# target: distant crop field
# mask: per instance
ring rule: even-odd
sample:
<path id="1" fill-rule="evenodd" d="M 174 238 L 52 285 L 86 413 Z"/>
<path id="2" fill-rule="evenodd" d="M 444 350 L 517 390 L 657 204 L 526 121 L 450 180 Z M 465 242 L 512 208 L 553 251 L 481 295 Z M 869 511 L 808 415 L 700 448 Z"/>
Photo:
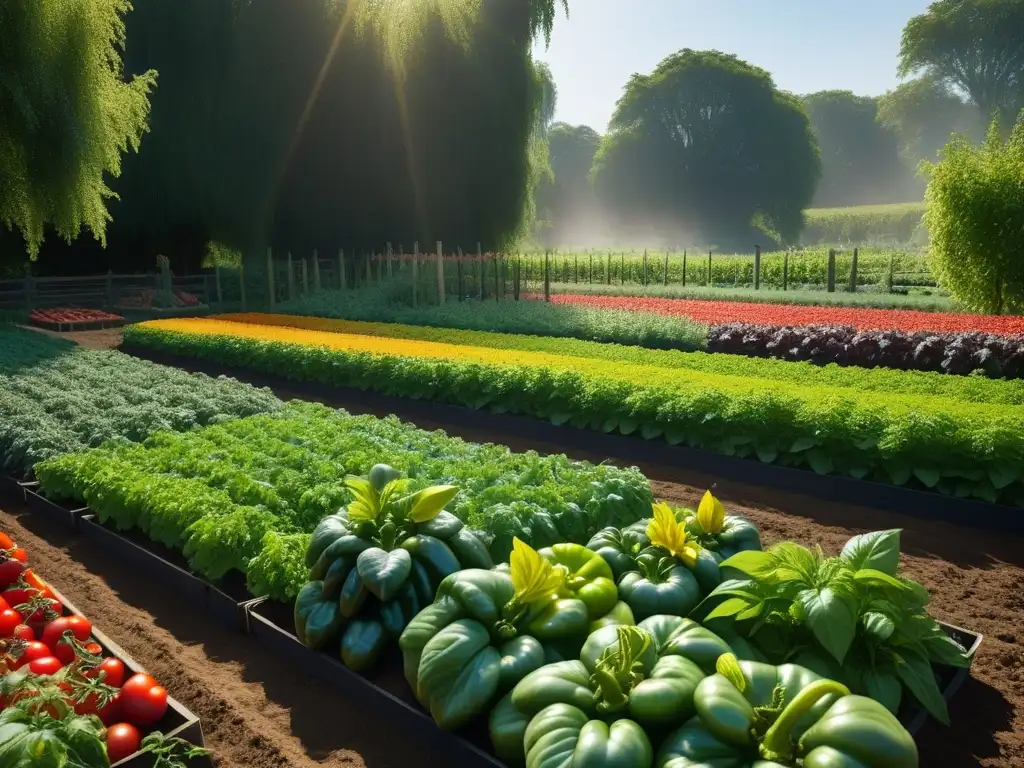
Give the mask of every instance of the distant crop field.
<path id="1" fill-rule="evenodd" d="M 924 202 L 809 209 L 805 212 L 807 224 L 801 239 L 805 244 L 834 243 L 850 243 L 855 244 L 887 242 L 892 243 L 908 243 L 922 236 L 918 232 L 925 209 Z"/>

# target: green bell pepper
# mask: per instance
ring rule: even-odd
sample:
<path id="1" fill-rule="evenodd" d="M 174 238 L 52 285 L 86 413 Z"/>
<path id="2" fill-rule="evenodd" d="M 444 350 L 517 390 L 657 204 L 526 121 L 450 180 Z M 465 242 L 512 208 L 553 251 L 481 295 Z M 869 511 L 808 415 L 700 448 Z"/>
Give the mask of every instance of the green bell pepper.
<path id="1" fill-rule="evenodd" d="M 346 510 L 327 517 L 320 521 L 314 530 L 305 557 L 305 565 L 311 569 L 330 544 L 349 533 L 349 522 Z"/>
<path id="2" fill-rule="evenodd" d="M 633 526 L 623 529 L 609 527 L 603 529 L 593 536 L 587 545 L 588 549 L 594 551 L 604 559 L 610 567 L 617 581 L 623 574 L 637 569 L 636 558 L 651 545 L 643 529 Z"/>
<path id="3" fill-rule="evenodd" d="M 544 665 L 549 642 L 582 642 L 590 622 L 586 606 L 581 600 L 558 597 L 566 574 L 517 539 L 514 545 L 511 574 L 494 570 L 468 569 L 449 576 L 439 586 L 434 601 L 411 621 L 400 638 L 406 677 L 420 701 L 443 729 L 456 729 L 486 711 L 492 703 L 528 673 Z"/>
<path id="4" fill-rule="evenodd" d="M 524 733 L 527 768 L 650 768 L 653 764 L 653 750 L 647 735 L 639 725 L 629 720 L 617 720 L 610 725 L 599 720 L 590 720 L 583 711 L 566 704 L 553 704 L 531 720 Z"/>
<path id="5" fill-rule="evenodd" d="M 387 635 L 381 622 L 370 619 L 355 619 L 347 627 L 341 641 L 341 654 L 342 660 L 346 666 L 355 671 L 363 671 L 368 669 L 376 663 L 387 641 Z"/>
<path id="6" fill-rule="evenodd" d="M 414 585 L 408 580 L 394 599 L 380 605 L 379 612 L 381 622 L 388 634 L 397 639 L 408 624 L 419 612 L 421 604 Z"/>
<path id="7" fill-rule="evenodd" d="M 478 568 L 486 570 L 492 568 L 494 564 L 489 552 L 482 540 L 468 529 L 462 528 L 443 542 L 449 547 L 463 569 Z"/>
<path id="8" fill-rule="evenodd" d="M 346 619 L 355 617 L 366 602 L 370 593 L 366 588 L 357 569 L 353 568 L 343 584 L 338 602 L 339 611 L 341 616 Z"/>
<path id="9" fill-rule="evenodd" d="M 395 597 L 410 575 L 412 566 L 412 558 L 409 552 L 404 549 L 398 549 L 389 552 L 374 546 L 360 553 L 357 560 L 357 568 L 361 580 L 368 591 L 383 603 Z"/>
<path id="10" fill-rule="evenodd" d="M 336 600 L 322 597 L 323 583 L 319 581 L 311 581 L 301 588 L 295 602 L 294 617 L 296 635 L 300 642 L 310 648 L 316 649 L 323 648 L 336 638 L 344 623 L 344 618 L 341 613 Z"/>
<path id="11" fill-rule="evenodd" d="M 677 655 L 691 660 L 707 674 L 714 674 L 719 657 L 733 651 L 730 645 L 719 636 L 689 619 L 676 616 L 656 615 L 643 620 L 638 626 L 653 636 L 658 657 Z"/>
<path id="12" fill-rule="evenodd" d="M 417 530 L 418 533 L 446 541 L 464 528 L 464 522 L 454 515 L 448 512 L 442 511 L 434 519 L 418 525 Z"/>
<path id="13" fill-rule="evenodd" d="M 618 584 L 619 597 L 631 607 L 635 617 L 641 621 L 651 616 L 660 615 L 686 616 L 701 600 L 700 589 L 694 576 L 687 568 L 671 557 L 641 556 L 638 560 L 639 571 L 631 571 L 623 575 Z"/>
<path id="14" fill-rule="evenodd" d="M 492 746 L 497 757 L 508 765 L 517 765 L 522 764 L 525 758 L 524 745 L 525 732 L 531 718 L 522 713 L 514 706 L 510 692 L 502 698 L 491 712 L 488 723 Z"/>
<path id="15" fill-rule="evenodd" d="M 618 603 L 618 594 L 611 568 L 599 554 L 579 544 L 561 543 L 540 550 L 540 555 L 553 564 L 565 569 L 566 575 L 562 596 L 578 598 L 586 605 L 590 619 L 595 620 L 607 614 Z"/>
<path id="16" fill-rule="evenodd" d="M 918 758 L 915 742 L 893 715 L 879 703 L 865 697 L 851 695 L 845 686 L 796 665 L 773 666 L 756 662 L 741 662 L 729 654 L 719 659 L 719 672 L 701 682 L 694 698 L 698 715 L 668 737 L 658 757 L 658 768 L 686 768 L 713 764 L 725 768 L 771 767 L 834 768 L 917 768 Z"/>
<path id="17" fill-rule="evenodd" d="M 630 626 L 636 624 L 635 618 L 628 604 L 622 601 L 618 601 L 612 609 L 602 617 L 591 622 L 589 628 L 589 634 L 607 626 L 617 626 L 621 625 Z"/>

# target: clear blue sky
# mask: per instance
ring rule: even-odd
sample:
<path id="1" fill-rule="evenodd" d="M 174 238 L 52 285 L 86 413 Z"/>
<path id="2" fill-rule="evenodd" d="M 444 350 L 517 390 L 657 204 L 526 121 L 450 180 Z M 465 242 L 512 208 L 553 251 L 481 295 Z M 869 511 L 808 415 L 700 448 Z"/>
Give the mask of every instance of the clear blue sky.
<path id="1" fill-rule="evenodd" d="M 926 10 L 929 0 L 570 0 L 570 17 L 559 14 L 549 49 L 540 41 L 534 55 L 549 64 L 559 91 L 556 119 L 574 124 L 586 124 L 603 132 L 630 74 L 650 72 L 662 58 L 683 48 L 716 49 L 736 55 L 772 73 L 778 87 L 800 94 L 829 89 L 846 89 L 861 95 L 878 95 L 895 86 L 898 49 L 902 30 L 908 19 Z"/>

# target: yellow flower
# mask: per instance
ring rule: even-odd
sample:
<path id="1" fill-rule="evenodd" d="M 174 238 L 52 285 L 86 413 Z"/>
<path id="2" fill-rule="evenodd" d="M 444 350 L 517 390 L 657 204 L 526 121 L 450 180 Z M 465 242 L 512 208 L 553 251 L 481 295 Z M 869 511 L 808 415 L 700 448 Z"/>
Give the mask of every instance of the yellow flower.
<path id="1" fill-rule="evenodd" d="M 528 604 L 553 599 L 561 588 L 565 578 L 565 569 L 555 568 L 535 550 L 516 536 L 513 542 L 513 550 L 510 557 L 511 578 L 516 592 L 516 598 L 520 604 Z"/>
<path id="2" fill-rule="evenodd" d="M 705 494 L 700 503 L 696 516 L 698 522 L 705 533 L 712 534 L 718 534 L 723 528 L 726 514 L 724 507 L 719 499 L 713 496 L 709 489 Z"/>
<path id="3" fill-rule="evenodd" d="M 652 544 L 666 550 L 688 567 L 694 567 L 698 554 L 698 545 L 694 542 L 689 541 L 684 524 L 676 520 L 674 513 L 668 505 L 660 502 L 652 505 L 653 517 L 646 529 L 646 533 Z"/>

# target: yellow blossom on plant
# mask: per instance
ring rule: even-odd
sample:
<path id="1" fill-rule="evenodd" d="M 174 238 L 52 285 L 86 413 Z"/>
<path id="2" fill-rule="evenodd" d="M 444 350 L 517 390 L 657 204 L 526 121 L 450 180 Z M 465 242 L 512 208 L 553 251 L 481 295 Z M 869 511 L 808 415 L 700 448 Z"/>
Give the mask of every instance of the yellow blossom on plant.
<path id="1" fill-rule="evenodd" d="M 696 517 L 698 522 L 705 533 L 712 534 L 720 533 L 724 525 L 726 513 L 723 504 L 708 490 L 703 497 L 698 508 Z"/>
<path id="2" fill-rule="evenodd" d="M 666 550 L 688 567 L 694 567 L 699 551 L 699 545 L 689 540 L 684 523 L 677 521 L 672 509 L 666 504 L 659 502 L 652 505 L 653 517 L 647 526 L 646 533 L 652 544 Z"/>

